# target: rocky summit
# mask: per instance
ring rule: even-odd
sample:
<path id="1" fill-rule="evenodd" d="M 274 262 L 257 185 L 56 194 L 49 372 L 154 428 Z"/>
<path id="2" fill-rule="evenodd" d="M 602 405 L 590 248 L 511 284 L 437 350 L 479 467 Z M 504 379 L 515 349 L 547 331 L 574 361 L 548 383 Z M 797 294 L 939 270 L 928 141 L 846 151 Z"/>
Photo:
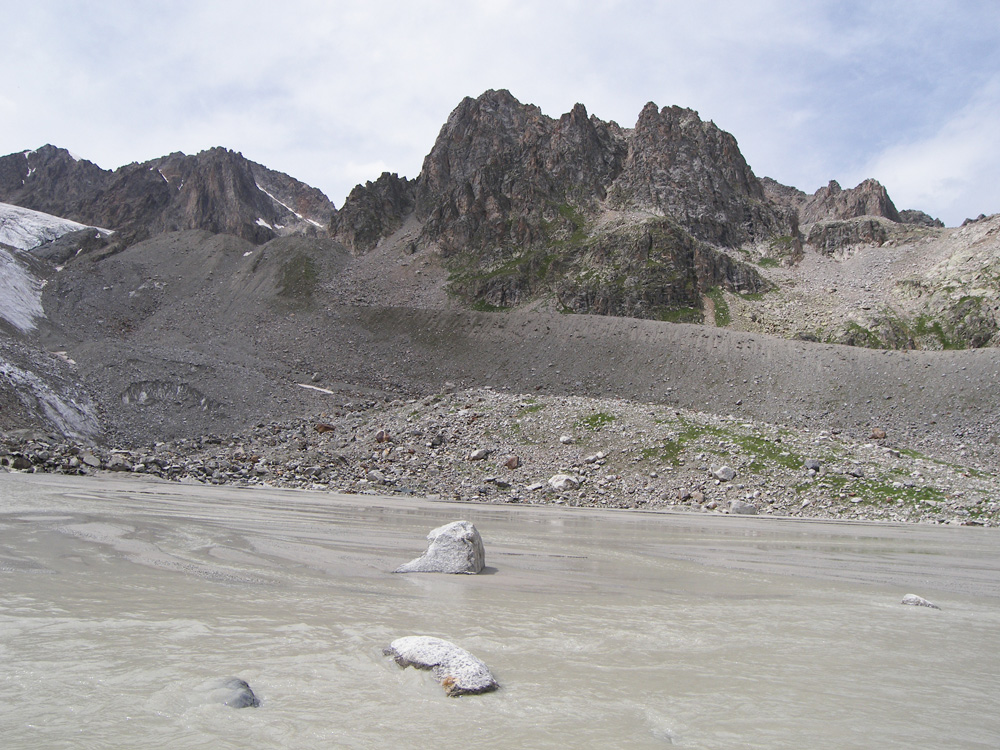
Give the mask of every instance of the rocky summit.
<path id="1" fill-rule="evenodd" d="M 809 516 L 996 524 L 999 509 L 990 494 L 1000 458 L 1000 216 L 982 216 L 950 229 L 917 208 L 899 209 L 876 179 L 845 189 L 833 180 L 811 194 L 753 173 L 733 136 L 688 108 L 647 104 L 630 128 L 592 116 L 581 103 L 556 119 L 502 90 L 459 102 L 413 178 L 387 173 L 354 189 L 339 210 L 320 191 L 221 147 L 190 156 L 178 153 L 108 171 L 53 145 L 0 157 L 0 466 L 12 471 L 135 472 L 176 480 L 432 494 L 475 501 L 532 502 Z"/>

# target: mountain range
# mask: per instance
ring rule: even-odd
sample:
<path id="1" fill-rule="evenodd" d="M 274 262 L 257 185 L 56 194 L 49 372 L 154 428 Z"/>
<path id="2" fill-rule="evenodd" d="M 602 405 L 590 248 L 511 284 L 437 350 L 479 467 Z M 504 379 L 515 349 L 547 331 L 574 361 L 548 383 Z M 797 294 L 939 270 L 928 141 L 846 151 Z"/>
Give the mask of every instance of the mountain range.
<path id="1" fill-rule="evenodd" d="M 668 351 L 620 350 L 609 342 L 642 326 L 660 343 L 723 335 L 727 354 L 690 354 L 693 361 L 726 370 L 726 376 L 668 387 L 669 397 L 689 406 L 728 392 L 742 379 L 761 419 L 782 419 L 788 402 L 761 387 L 758 365 L 743 360 L 743 341 L 760 341 L 780 369 L 803 357 L 869 359 L 832 344 L 906 352 L 993 348 L 1000 344 L 1000 217 L 982 217 L 952 229 L 917 209 L 900 210 L 874 178 L 846 190 L 833 181 L 811 194 L 753 174 L 734 137 L 689 109 L 646 105 L 632 128 L 600 120 L 579 104 L 556 120 L 502 90 L 463 100 L 450 115 L 414 179 L 387 173 L 354 189 L 339 210 L 321 191 L 221 147 L 193 155 L 177 153 L 108 171 L 52 145 L 0 157 L 0 281 L 6 288 L 1 353 L 9 377 L 0 400 L 0 426 L 12 430 L 42 422 L 63 433 L 141 442 L 159 435 L 206 434 L 282 412 L 304 412 L 332 393 L 400 394 L 467 379 L 501 386 L 604 393 L 614 389 L 629 397 L 666 398 L 658 368 L 679 366 Z M 801 412 L 849 425 L 849 406 L 825 386 L 786 382 L 783 387 L 799 395 Z M 858 363 L 859 394 L 880 391 Z M 572 337 L 553 348 L 552 331 Z M 919 419 L 914 411 L 884 417 Z"/>

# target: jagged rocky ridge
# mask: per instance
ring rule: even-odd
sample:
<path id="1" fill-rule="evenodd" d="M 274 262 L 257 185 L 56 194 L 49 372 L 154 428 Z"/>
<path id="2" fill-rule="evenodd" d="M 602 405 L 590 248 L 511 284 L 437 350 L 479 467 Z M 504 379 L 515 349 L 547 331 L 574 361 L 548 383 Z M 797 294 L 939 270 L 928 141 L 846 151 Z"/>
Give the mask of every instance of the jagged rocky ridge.
<path id="1" fill-rule="evenodd" d="M 488 91 L 476 99 L 465 98 L 449 117 L 415 180 L 388 173 L 353 190 L 340 211 L 317 190 L 219 147 L 191 157 L 177 153 L 109 172 L 53 146 L 0 158 L 0 200 L 117 230 L 113 237 L 77 232 L 36 252 L 55 262 L 111 244 L 111 252 L 164 232 L 191 228 L 235 235 L 259 244 L 285 234 L 331 235 L 358 257 L 384 245 L 397 257 L 422 253 L 447 269 L 451 299 L 483 311 L 533 305 L 559 311 L 728 324 L 715 301 L 739 303 L 777 289 L 780 283 L 766 266 L 799 264 L 809 249 L 829 257 L 895 241 L 907 227 L 932 229 L 941 223 L 918 211 L 898 211 L 882 186 L 872 179 L 846 191 L 833 181 L 812 195 L 753 174 L 733 137 L 687 108 L 646 105 L 632 129 L 589 115 L 581 103 L 557 120 L 501 91 Z M 841 343 L 891 346 L 982 345 L 993 340 L 994 315 L 967 325 L 968 301 L 923 317 L 943 317 L 942 334 L 880 335 L 880 321 L 848 321 L 827 329 L 819 338 Z M 913 331 L 930 330 L 917 313 L 899 315 Z M 802 326 L 785 335 L 818 336 Z"/>
<path id="2" fill-rule="evenodd" d="M 885 243 L 892 232 L 882 224 L 941 225 L 920 211 L 898 212 L 884 188 L 873 179 L 845 191 L 834 181 L 811 196 L 767 178 L 758 179 L 744 160 L 733 137 L 687 108 L 646 105 L 632 129 L 588 115 L 582 103 L 557 120 L 543 115 L 537 107 L 520 103 L 508 91 L 488 91 L 476 99 L 466 98 L 448 118 L 415 181 L 387 173 L 353 191 L 331 225 L 332 234 L 358 255 L 372 251 L 379 243 L 400 244 L 406 254 L 430 247 L 441 254 L 450 272 L 450 293 L 481 310 L 542 302 L 561 311 L 697 321 L 703 318 L 708 294 L 760 295 L 774 286 L 750 259 L 794 263 L 802 258 L 804 244 L 828 254 L 859 243 Z"/>
<path id="3" fill-rule="evenodd" d="M 111 172 L 49 144 L 40 149 L 0 156 L 0 200 L 93 226 L 116 230 L 116 236 L 108 240 L 122 248 L 162 232 L 195 229 L 231 234 L 259 243 L 287 234 L 324 235 L 336 208 L 319 190 L 244 158 L 241 154 L 218 147 L 190 157 L 178 152 L 143 163 L 131 163 Z"/>

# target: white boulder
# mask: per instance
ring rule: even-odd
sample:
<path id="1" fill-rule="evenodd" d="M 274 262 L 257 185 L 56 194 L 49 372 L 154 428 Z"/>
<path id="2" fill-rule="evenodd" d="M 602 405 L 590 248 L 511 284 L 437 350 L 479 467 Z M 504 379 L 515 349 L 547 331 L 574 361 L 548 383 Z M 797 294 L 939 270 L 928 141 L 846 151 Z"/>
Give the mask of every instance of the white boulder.
<path id="1" fill-rule="evenodd" d="M 565 491 L 577 489 L 580 483 L 576 477 L 566 474 L 556 474 L 548 480 L 549 487 L 556 491 Z"/>
<path id="2" fill-rule="evenodd" d="M 393 658 L 401 668 L 413 666 L 417 668 L 430 670 L 443 687 L 448 697 L 489 692 L 497 689 L 499 685 L 483 662 L 467 651 L 443 639 L 425 636 L 407 636 L 393 641 L 382 653 Z"/>
<path id="3" fill-rule="evenodd" d="M 425 553 L 419 557 L 397 568 L 394 572 L 399 573 L 426 572 L 478 574 L 483 569 L 485 562 L 485 553 L 481 536 L 473 524 L 467 521 L 456 521 L 431 530 L 426 537 L 430 543 Z"/>
<path id="4" fill-rule="evenodd" d="M 753 504 L 742 500 L 733 500 L 730 504 L 730 514 L 749 515 L 756 515 L 758 511 L 757 507 Z"/>
<path id="5" fill-rule="evenodd" d="M 717 467 L 713 467 L 711 474 L 717 479 L 721 481 L 728 482 L 735 478 L 737 472 L 732 468 L 726 465 L 724 465 Z"/>
<path id="6" fill-rule="evenodd" d="M 915 594 L 906 594 L 901 603 L 905 605 L 920 606 L 937 609 L 941 608 L 926 599 Z"/>

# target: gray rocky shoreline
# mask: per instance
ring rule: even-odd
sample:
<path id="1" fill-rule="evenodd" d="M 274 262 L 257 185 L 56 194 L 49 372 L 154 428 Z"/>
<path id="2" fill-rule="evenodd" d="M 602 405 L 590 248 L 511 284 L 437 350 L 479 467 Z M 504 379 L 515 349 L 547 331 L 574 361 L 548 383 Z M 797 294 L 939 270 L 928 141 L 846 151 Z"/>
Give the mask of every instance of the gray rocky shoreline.
<path id="1" fill-rule="evenodd" d="M 112 471 L 204 484 L 278 487 L 353 493 L 400 494 L 460 501 L 768 515 L 786 517 L 1000 526 L 1000 501 L 995 467 L 962 444 L 931 445 L 876 427 L 863 439 L 833 431 L 796 428 L 624 399 L 511 394 L 480 387 L 408 399 L 347 401 L 310 419 L 267 421 L 235 434 L 185 438 L 138 447 L 97 447 L 34 434 L 9 433 L 0 439 L 0 466 L 3 470 L 87 474 Z"/>

